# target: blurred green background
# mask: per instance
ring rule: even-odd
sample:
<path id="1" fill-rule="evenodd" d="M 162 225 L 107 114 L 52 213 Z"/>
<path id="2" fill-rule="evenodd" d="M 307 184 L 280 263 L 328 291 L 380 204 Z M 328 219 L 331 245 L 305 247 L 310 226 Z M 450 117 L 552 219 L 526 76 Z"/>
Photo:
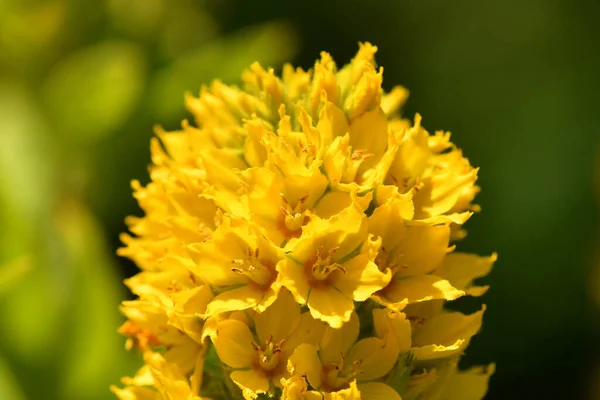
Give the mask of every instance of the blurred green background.
<path id="1" fill-rule="evenodd" d="M 458 249 L 485 254 L 497 251 L 501 257 L 487 281 L 493 287 L 483 299 L 489 305 L 483 329 L 470 346 L 464 364 L 497 362 L 487 399 L 598 399 L 600 353 L 600 273 L 596 270 L 600 198 L 594 196 L 594 157 L 600 157 L 598 98 L 600 91 L 600 3 L 590 0 L 561 1 L 553 0 L 454 1 L 408 0 L 203 1 L 181 0 L 0 0 L 0 400 L 113 399 L 107 386 L 135 370 L 140 360 L 123 349 L 124 339 L 115 332 L 122 320 L 117 304 L 129 296 L 120 281 L 136 272 L 135 266 L 115 255 L 126 214 L 141 214 L 130 194 L 129 179 L 148 180 L 149 142 L 155 122 L 173 130 L 186 115 L 182 95 L 217 77 L 234 84 L 243 68 L 255 60 L 277 67 L 287 60 L 308 69 L 323 49 L 344 65 L 356 51 L 358 41 L 370 41 L 380 48 L 376 61 L 385 68 L 385 88 L 401 83 L 412 91 L 405 115 L 421 112 L 428 130 L 447 129 L 475 166 L 481 166 L 479 184 L 484 188 L 477 200 L 484 210 L 467 224 L 469 235 Z"/>

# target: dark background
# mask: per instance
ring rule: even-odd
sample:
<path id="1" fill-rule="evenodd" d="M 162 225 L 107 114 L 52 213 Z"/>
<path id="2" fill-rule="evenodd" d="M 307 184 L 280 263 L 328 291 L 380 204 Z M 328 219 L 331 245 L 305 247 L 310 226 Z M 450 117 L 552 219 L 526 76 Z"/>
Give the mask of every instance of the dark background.
<path id="1" fill-rule="evenodd" d="M 118 281 L 136 272 L 132 263 L 114 256 L 125 215 L 140 215 L 128 184 L 133 177 L 147 182 L 148 146 L 155 122 L 174 130 L 186 115 L 182 95 L 217 77 L 234 84 L 243 68 L 255 59 L 278 68 L 285 60 L 308 69 L 324 49 L 342 66 L 355 54 L 358 41 L 369 41 L 378 46 L 377 62 L 384 67 L 384 87 L 402 84 L 412 92 L 404 114 L 410 118 L 421 112 L 425 128 L 450 130 L 457 145 L 480 171 L 478 182 L 483 189 L 476 200 L 484 209 L 465 226 L 470 233 L 457 249 L 481 254 L 500 253 L 493 273 L 484 280 L 492 287 L 482 300 L 488 305 L 483 329 L 468 349 L 465 364 L 497 362 L 487 399 L 597 399 L 600 375 L 599 272 L 598 200 L 600 144 L 598 103 L 600 87 L 600 3 L 592 1 L 514 0 L 492 1 L 381 1 L 351 0 L 259 1 L 111 0 L 95 2 L 68 0 L 6 0 L 0 6 L 0 236 L 0 399 L 110 399 L 107 386 L 136 369 L 136 357 L 123 351 L 123 339 L 114 333 L 121 320 L 116 305 L 128 295 Z"/>

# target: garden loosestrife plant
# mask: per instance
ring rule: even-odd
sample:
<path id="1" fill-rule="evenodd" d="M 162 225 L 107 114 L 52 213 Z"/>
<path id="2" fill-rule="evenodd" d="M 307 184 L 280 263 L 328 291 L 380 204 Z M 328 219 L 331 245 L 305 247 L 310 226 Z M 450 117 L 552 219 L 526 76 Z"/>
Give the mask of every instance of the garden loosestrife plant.
<path id="1" fill-rule="evenodd" d="M 121 400 L 260 399 L 381 399 L 476 400 L 484 397 L 493 365 L 461 371 L 456 367 L 472 336 L 479 332 L 485 307 L 471 315 L 445 309 L 445 303 L 463 296 L 480 296 L 488 289 L 473 282 L 489 272 L 497 255 L 485 257 L 456 252 L 453 242 L 465 236 L 462 226 L 479 208 L 471 203 L 479 189 L 476 185 L 477 172 L 444 132 L 428 133 L 422 126 L 419 114 L 411 122 L 398 114 L 408 92 L 399 86 L 387 93 L 382 90 L 383 70 L 374 64 L 375 46 L 365 43 L 349 64 L 339 69 L 325 51 L 310 71 L 285 65 L 281 77 L 255 63 L 242 74 L 243 89 L 216 81 L 201 90 L 199 97 L 186 95 L 186 105 L 196 121 L 184 121 L 180 131 L 168 132 L 158 128 L 152 143 L 151 182 L 145 187 L 133 181 L 134 194 L 146 215 L 126 219 L 132 235 L 123 234 L 119 254 L 134 260 L 142 271 L 125 282 L 138 298 L 123 303 L 122 310 L 128 319 L 119 331 L 128 336 L 127 346 L 143 352 L 145 364 L 133 378 L 123 378 L 124 387 L 112 389 Z"/>

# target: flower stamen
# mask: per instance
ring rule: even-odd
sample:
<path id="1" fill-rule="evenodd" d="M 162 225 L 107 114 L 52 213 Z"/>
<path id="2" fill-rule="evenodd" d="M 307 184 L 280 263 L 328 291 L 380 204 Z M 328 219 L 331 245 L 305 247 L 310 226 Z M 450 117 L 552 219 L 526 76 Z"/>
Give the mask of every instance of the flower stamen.
<path id="1" fill-rule="evenodd" d="M 260 252 L 258 248 L 254 250 L 250 249 L 245 257 L 232 260 L 231 263 L 236 265 L 230 269 L 233 272 L 241 274 L 262 287 L 269 286 L 275 278 L 273 270 L 259 258 Z"/>

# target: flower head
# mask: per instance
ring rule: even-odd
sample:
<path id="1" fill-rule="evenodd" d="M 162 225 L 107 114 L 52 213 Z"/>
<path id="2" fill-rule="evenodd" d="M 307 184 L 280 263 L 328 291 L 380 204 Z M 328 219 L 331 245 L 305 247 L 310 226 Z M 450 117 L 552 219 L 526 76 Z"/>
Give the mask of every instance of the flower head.
<path id="1" fill-rule="evenodd" d="M 274 386 L 279 386 L 281 378 L 287 376 L 287 360 L 297 346 L 303 343 L 317 343 L 325 327 L 322 323 L 312 318 L 308 312 L 301 313 L 299 306 L 289 292 L 283 291 L 273 305 L 262 313 L 251 312 L 249 320 L 243 321 L 233 318 L 223 319 L 215 323 L 206 333 L 211 339 L 219 358 L 224 364 L 233 369 L 230 378 L 239 386 L 244 389 L 248 389 L 256 393 L 266 393 Z"/>
<path id="2" fill-rule="evenodd" d="M 473 282 L 488 273 L 497 256 L 483 257 L 455 252 L 455 242 L 466 234 L 462 226 L 480 208 L 471 203 L 479 189 L 475 184 L 477 172 L 444 132 L 427 133 L 418 114 L 412 122 L 401 117 L 400 111 L 408 92 L 399 86 L 388 92 L 382 91 L 383 69 L 374 63 L 377 48 L 366 42 L 349 64 L 339 69 L 329 54 L 324 52 L 311 71 L 285 65 L 281 77 L 255 62 L 242 74 L 243 88 L 216 81 L 200 90 L 200 96 L 186 95 L 186 103 L 196 125 L 184 120 L 181 129 L 171 133 L 158 128 L 152 143 L 151 183 L 144 187 L 135 180 L 132 186 L 145 216 L 126 220 L 133 235 L 122 235 L 125 246 L 118 253 L 134 260 L 143 271 L 126 282 L 138 298 L 122 305 L 128 320 L 119 330 L 129 338 L 126 346 L 144 351 L 146 364 L 135 378 L 124 379 L 126 389 L 113 389 L 123 399 L 253 399 L 266 396 L 291 400 L 461 398 L 460 387 L 471 385 L 470 399 L 482 398 L 493 367 L 459 371 L 456 366 L 472 336 L 480 330 L 484 309 L 470 315 L 447 311 L 443 304 L 463 296 L 480 296 L 488 289 Z"/>

